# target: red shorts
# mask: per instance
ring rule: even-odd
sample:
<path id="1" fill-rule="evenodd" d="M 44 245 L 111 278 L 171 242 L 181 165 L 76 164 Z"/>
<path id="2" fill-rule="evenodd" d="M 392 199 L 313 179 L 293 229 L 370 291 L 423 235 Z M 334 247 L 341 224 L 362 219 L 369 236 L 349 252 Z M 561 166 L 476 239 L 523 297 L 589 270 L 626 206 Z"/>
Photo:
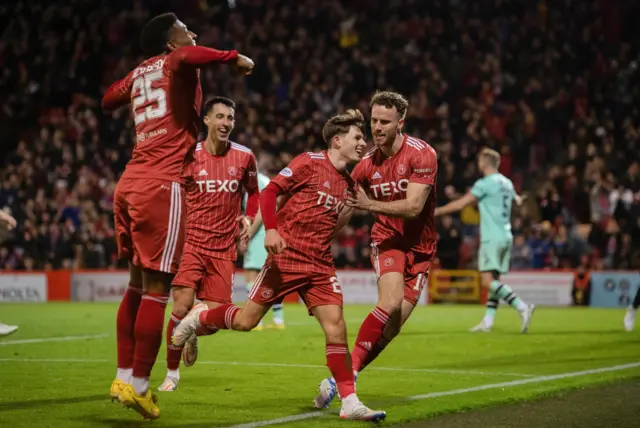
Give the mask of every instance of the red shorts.
<path id="1" fill-rule="evenodd" d="M 278 264 L 268 259 L 255 281 L 249 295 L 249 299 L 262 305 L 272 305 L 282 301 L 286 295 L 297 291 L 303 300 L 310 312 L 312 308 L 325 305 L 337 305 L 343 307 L 343 295 L 334 268 L 325 273 L 306 272 L 302 273 L 294 272 L 283 272 L 278 268 Z"/>
<path id="2" fill-rule="evenodd" d="M 199 300 L 211 301 L 224 304 L 232 302 L 233 283 L 235 270 L 235 261 L 229 260 L 221 259 L 199 253 L 191 249 L 184 251 L 177 274 L 172 282 L 172 286 L 182 286 L 191 288 L 196 290 L 196 295 Z"/>
<path id="3" fill-rule="evenodd" d="M 374 269 L 378 278 L 389 272 L 398 272 L 404 275 L 404 299 L 415 306 L 418 302 L 422 291 L 426 287 L 431 263 L 432 255 L 401 250 L 396 248 L 387 247 L 383 244 L 379 246 L 375 244 L 372 244 L 371 258 Z"/>
<path id="4" fill-rule="evenodd" d="M 176 273 L 182 250 L 184 234 L 185 212 L 183 193 L 180 183 L 159 179 L 121 178 L 116 187 L 114 195 L 114 223 L 119 257 L 148 269 L 170 273 Z"/>

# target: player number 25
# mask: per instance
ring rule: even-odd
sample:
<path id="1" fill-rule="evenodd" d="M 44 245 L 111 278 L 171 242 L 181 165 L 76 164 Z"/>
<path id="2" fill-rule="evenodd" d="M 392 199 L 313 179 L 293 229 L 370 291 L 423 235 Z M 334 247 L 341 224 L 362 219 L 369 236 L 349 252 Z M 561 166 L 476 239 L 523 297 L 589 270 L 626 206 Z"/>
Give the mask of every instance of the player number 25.
<path id="1" fill-rule="evenodd" d="M 336 276 L 332 276 L 331 278 L 330 276 L 330 281 L 333 288 L 333 292 L 335 293 L 342 294 L 341 287 L 338 280 Z"/>
<path id="2" fill-rule="evenodd" d="M 139 90 L 139 95 L 133 99 L 134 122 L 137 125 L 147 120 L 161 117 L 165 115 L 167 111 L 166 98 L 166 94 L 164 90 L 160 88 L 152 89 L 153 82 L 163 78 L 163 73 L 161 69 L 153 72 L 147 73 L 139 77 L 134 80 L 132 89 L 134 92 Z M 148 103 L 156 103 L 148 105 L 143 109 L 139 108 Z"/>

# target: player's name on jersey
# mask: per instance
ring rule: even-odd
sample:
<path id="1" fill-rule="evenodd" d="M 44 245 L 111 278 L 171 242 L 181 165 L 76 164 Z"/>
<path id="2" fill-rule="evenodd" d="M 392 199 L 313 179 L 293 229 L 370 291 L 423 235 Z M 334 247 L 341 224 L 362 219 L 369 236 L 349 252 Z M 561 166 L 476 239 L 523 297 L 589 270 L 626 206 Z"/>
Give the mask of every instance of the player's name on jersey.
<path id="1" fill-rule="evenodd" d="M 133 76 L 134 79 L 142 74 L 162 69 L 164 65 L 164 59 L 160 59 L 158 60 L 152 64 L 143 67 L 139 67 L 135 69 Z"/>

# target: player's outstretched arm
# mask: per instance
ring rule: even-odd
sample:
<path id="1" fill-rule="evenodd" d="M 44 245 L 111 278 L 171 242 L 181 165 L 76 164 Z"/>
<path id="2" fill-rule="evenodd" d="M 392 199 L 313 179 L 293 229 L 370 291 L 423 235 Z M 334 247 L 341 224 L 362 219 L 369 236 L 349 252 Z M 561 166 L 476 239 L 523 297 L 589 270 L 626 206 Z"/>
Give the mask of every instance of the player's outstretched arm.
<path id="1" fill-rule="evenodd" d="M 130 93 L 132 85 L 132 81 L 128 76 L 123 79 L 116 82 L 109 87 L 105 93 L 102 100 L 102 108 L 106 110 L 113 110 L 128 104 L 130 101 Z"/>
<path id="2" fill-rule="evenodd" d="M 514 200 L 517 206 L 521 206 L 523 204 L 524 200 L 526 200 L 528 196 L 527 194 L 519 195 L 516 192 L 514 195 Z"/>
<path id="3" fill-rule="evenodd" d="M 201 46 L 186 46 L 175 50 L 170 54 L 168 59 L 172 67 L 179 67 L 183 65 L 187 65 L 198 68 L 211 64 L 219 62 L 224 63 L 235 61 L 236 65 L 247 75 L 253 70 L 254 63 L 251 59 L 244 55 L 240 54 L 235 50 L 225 51 L 218 50 Z"/>
<path id="4" fill-rule="evenodd" d="M 435 209 L 435 217 L 441 216 L 460 211 L 465 207 L 473 204 L 477 203 L 477 199 L 472 193 L 468 193 L 462 197 L 443 206 Z"/>
<path id="5" fill-rule="evenodd" d="M 362 188 L 359 188 L 356 197 L 347 198 L 347 206 L 370 211 L 376 213 L 396 217 L 409 218 L 416 218 L 422 211 L 431 190 L 432 186 L 428 184 L 410 182 L 407 187 L 406 198 L 396 201 L 384 202 L 370 199 Z"/>

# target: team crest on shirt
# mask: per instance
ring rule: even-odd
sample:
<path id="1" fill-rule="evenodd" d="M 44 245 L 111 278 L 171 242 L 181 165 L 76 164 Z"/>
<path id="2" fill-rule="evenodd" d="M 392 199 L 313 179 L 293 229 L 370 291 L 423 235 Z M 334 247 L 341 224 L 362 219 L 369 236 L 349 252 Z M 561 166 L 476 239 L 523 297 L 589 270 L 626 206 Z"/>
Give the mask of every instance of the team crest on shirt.
<path id="1" fill-rule="evenodd" d="M 386 258 L 384 262 L 385 266 L 387 266 L 388 267 L 393 265 L 394 263 L 394 259 L 390 257 L 388 258 Z"/>
<path id="2" fill-rule="evenodd" d="M 261 293 L 262 297 L 266 299 L 268 299 L 272 297 L 273 295 L 273 290 L 271 289 L 263 289 Z"/>
<path id="3" fill-rule="evenodd" d="M 281 170 L 279 174 L 285 177 L 291 177 L 293 174 L 292 170 L 289 168 L 287 167 L 282 170 Z"/>
<path id="4" fill-rule="evenodd" d="M 397 174 L 400 175 L 404 175 L 406 172 L 406 166 L 405 168 L 404 164 L 400 164 L 397 168 Z"/>
<path id="5" fill-rule="evenodd" d="M 238 171 L 237 171 L 236 167 L 232 166 L 228 168 L 228 174 L 232 176 L 236 176 Z"/>

